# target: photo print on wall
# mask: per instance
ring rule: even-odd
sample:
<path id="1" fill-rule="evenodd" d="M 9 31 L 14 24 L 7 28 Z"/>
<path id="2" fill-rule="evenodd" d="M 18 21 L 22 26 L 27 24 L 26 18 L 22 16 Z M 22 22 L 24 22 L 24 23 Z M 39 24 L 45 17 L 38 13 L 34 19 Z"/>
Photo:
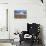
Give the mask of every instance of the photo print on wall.
<path id="1" fill-rule="evenodd" d="M 27 10 L 14 10 L 14 18 L 21 19 L 27 18 Z"/>

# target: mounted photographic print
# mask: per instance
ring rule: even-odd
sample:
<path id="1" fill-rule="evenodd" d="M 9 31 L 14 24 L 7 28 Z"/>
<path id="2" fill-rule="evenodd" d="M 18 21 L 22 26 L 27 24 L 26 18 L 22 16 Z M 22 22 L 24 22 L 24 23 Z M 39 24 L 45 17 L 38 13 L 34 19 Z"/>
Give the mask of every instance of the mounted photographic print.
<path id="1" fill-rule="evenodd" d="M 25 10 L 15 10 L 14 13 L 14 18 L 18 18 L 19 19 L 23 18 L 27 18 L 27 11 Z"/>

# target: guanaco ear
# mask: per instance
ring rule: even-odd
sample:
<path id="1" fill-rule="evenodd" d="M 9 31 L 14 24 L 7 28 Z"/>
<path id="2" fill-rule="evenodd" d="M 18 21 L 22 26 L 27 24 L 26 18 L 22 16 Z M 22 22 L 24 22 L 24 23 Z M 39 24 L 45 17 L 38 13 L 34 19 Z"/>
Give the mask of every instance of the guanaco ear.
<path id="1" fill-rule="evenodd" d="M 43 3 L 43 0 L 40 1 Z"/>

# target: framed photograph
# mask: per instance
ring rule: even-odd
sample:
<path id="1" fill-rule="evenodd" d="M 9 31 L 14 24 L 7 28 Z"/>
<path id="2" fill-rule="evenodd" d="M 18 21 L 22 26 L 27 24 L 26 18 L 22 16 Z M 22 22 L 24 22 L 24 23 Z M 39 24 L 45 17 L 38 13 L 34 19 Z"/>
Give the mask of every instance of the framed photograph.
<path id="1" fill-rule="evenodd" d="M 27 18 L 27 10 L 15 10 L 14 13 L 14 18 L 18 18 L 19 19 L 23 18 Z"/>

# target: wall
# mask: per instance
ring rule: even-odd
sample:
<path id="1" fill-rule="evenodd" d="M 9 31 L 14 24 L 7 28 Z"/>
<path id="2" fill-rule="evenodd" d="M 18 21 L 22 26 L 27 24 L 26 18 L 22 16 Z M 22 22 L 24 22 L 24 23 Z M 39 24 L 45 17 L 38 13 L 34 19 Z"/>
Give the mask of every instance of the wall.
<path id="1" fill-rule="evenodd" d="M 0 3 L 8 3 L 8 0 L 0 0 Z"/>

